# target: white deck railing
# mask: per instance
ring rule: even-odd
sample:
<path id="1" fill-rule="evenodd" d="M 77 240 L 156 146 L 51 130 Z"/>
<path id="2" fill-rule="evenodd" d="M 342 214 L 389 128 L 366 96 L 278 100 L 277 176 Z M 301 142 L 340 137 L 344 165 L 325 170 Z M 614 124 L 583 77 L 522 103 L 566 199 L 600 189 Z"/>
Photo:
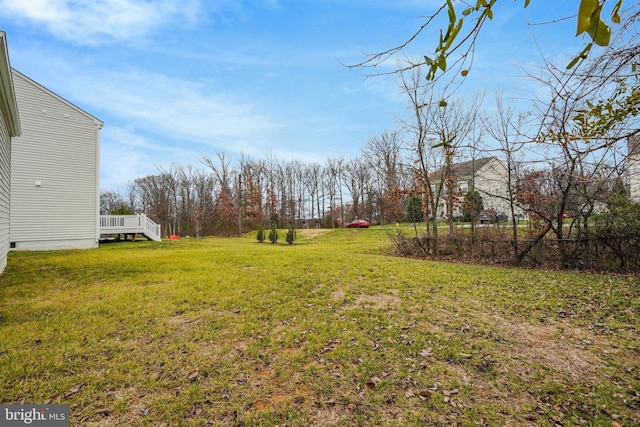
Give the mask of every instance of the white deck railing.
<path id="1" fill-rule="evenodd" d="M 159 241 L 161 240 L 160 225 L 155 223 L 142 213 L 137 215 L 100 215 L 100 234 L 108 235 L 109 234 L 142 234 L 152 240 Z"/>

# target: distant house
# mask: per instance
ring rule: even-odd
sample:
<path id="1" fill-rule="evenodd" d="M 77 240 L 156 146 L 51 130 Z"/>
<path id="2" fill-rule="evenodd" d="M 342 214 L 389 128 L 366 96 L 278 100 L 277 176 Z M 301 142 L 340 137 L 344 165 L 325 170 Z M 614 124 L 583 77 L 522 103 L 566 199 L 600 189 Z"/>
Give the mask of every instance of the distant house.
<path id="1" fill-rule="evenodd" d="M 99 153 L 100 131 L 104 123 L 16 70 L 12 70 L 13 83 L 23 135 L 12 139 L 10 217 L 10 247 L 16 250 L 80 249 L 97 247 L 99 242 Z"/>
<path id="2" fill-rule="evenodd" d="M 453 164 L 451 174 L 457 181 L 457 189 L 460 199 L 454 212 L 454 216 L 462 216 L 462 198 L 470 191 L 476 190 L 482 198 L 484 209 L 493 211 L 498 214 L 511 216 L 509 203 L 508 170 L 497 157 L 487 157 Z M 446 217 L 446 189 L 442 188 L 442 195 L 436 215 L 440 218 Z M 440 185 L 440 181 L 435 179 L 432 183 L 432 191 L 436 192 Z M 435 177 L 442 177 L 442 169 L 435 173 Z"/>
<path id="3" fill-rule="evenodd" d="M 11 162 L 11 151 L 12 139 L 20 134 L 21 130 L 20 121 L 14 90 L 6 38 L 6 33 L 0 31 L 0 273 L 5 269 L 7 262 L 7 255 L 10 245 L 10 184 Z"/>

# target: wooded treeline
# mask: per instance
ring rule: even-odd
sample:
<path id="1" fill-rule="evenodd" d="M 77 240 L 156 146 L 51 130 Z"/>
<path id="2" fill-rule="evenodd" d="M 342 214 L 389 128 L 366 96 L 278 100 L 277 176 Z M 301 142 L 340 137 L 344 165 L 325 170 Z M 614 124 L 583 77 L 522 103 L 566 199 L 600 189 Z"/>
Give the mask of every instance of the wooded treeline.
<path id="1" fill-rule="evenodd" d="M 213 235 L 230 236 L 263 226 L 267 228 L 274 224 L 279 228 L 286 228 L 292 223 L 298 228 L 339 227 L 355 218 L 365 218 L 378 223 L 394 222 L 404 217 L 403 196 L 395 189 L 409 187 L 412 175 L 402 163 L 401 142 L 397 133 L 385 134 L 368 142 L 364 150 L 368 153 L 355 159 L 329 158 L 325 164 L 281 160 L 271 156 L 261 160 L 243 158 L 234 164 L 226 154 L 218 153 L 213 157 L 203 155 L 201 167 L 172 164 L 168 169 L 160 168 L 158 174 L 139 178 L 128 184 L 125 194 L 108 190 L 101 194 L 101 213 L 108 214 L 143 212 L 161 225 L 164 233 L 195 236 Z"/>

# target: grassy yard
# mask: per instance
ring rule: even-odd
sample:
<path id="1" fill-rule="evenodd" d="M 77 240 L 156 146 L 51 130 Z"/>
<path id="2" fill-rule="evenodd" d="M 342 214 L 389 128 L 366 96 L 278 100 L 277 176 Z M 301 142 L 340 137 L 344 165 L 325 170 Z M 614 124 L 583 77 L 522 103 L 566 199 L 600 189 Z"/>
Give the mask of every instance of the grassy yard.
<path id="1" fill-rule="evenodd" d="M 391 257 L 385 230 L 375 227 L 365 230 L 299 231 L 296 245 L 277 244 L 257 243 L 255 233 L 240 239 L 185 239 L 152 243 L 139 241 L 107 244 L 94 251 L 12 252 L 0 285 L 0 403 L 69 403 L 72 426 L 146 425 L 151 426 L 367 426 L 393 425 L 640 426 L 640 280 L 636 277 L 525 270 L 432 262 Z"/>

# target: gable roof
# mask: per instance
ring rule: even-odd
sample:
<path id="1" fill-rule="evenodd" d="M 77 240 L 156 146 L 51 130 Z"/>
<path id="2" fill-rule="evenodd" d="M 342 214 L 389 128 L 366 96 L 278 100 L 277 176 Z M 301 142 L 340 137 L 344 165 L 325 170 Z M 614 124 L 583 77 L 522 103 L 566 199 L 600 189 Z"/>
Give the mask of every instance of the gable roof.
<path id="1" fill-rule="evenodd" d="M 496 157 L 485 157 L 487 158 L 476 159 L 452 165 L 453 172 L 454 175 L 460 178 L 467 177 L 472 177 L 481 169 L 494 159 Z"/>
<path id="2" fill-rule="evenodd" d="M 89 118 L 100 128 L 102 128 L 104 124 L 101 120 L 98 119 L 94 116 L 80 108 L 37 82 L 13 68 L 12 67 L 12 72 L 19 77 L 23 79 L 54 98 Z"/>
<path id="3" fill-rule="evenodd" d="M 458 178 L 471 178 L 480 170 L 492 161 L 496 157 L 486 157 L 479 159 L 475 159 L 459 163 L 454 163 L 452 166 L 452 175 Z M 444 172 L 444 168 L 439 168 L 434 174 L 436 181 L 434 182 L 439 182 L 438 180 L 442 177 Z"/>
<path id="4" fill-rule="evenodd" d="M 5 31 L 0 31 L 0 110 L 6 121 L 10 136 L 19 136 L 21 133 L 21 128 L 17 104 L 13 87 L 13 82 L 10 64 Z"/>

